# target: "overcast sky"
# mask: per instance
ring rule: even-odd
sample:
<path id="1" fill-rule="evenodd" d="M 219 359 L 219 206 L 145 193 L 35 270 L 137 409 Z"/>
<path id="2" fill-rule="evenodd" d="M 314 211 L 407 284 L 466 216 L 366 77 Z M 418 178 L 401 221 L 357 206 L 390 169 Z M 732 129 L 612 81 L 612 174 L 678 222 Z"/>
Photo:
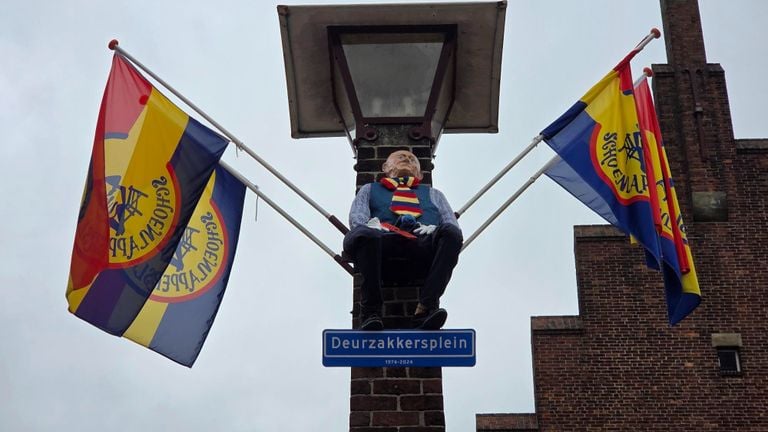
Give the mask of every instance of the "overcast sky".
<path id="1" fill-rule="evenodd" d="M 248 192 L 235 265 L 220 312 L 196 365 L 190 370 L 128 340 L 113 337 L 68 314 L 64 296 L 79 205 L 91 149 L 99 105 L 111 62 L 107 42 L 118 37 L 120 45 L 181 91 L 343 221 L 354 193 L 354 158 L 345 138 L 291 140 L 283 63 L 276 4 L 264 1 L 8 1 L 0 3 L 0 121 L 3 129 L 0 219 L 0 285 L 5 294 L 0 309 L 0 431 L 103 430 L 347 431 L 349 402 L 349 369 L 321 366 L 321 330 L 350 327 L 351 278 L 320 250 L 273 211 Z M 573 225 L 602 222 L 547 178 L 542 178 L 463 253 L 443 301 L 450 314 L 447 327 L 477 329 L 477 367 L 443 369 L 447 431 L 474 431 L 476 413 L 534 411 L 530 342 L 530 316 L 578 314 L 573 255 Z M 509 2 L 506 18 L 498 135 L 443 135 L 435 162 L 434 181 L 457 210 L 542 129 L 592 86 L 653 27 L 663 28 L 657 1 L 531 0 Z M 725 68 L 736 135 L 740 138 L 768 136 L 765 114 L 768 1 L 700 1 L 708 60 Z M 342 235 L 246 155 L 236 156 L 231 148 L 223 157 L 338 252 Z M 543 145 L 460 219 L 467 237 L 553 153 Z M 649 64 L 666 62 L 663 40 L 656 40 L 632 61 L 636 77 Z"/>

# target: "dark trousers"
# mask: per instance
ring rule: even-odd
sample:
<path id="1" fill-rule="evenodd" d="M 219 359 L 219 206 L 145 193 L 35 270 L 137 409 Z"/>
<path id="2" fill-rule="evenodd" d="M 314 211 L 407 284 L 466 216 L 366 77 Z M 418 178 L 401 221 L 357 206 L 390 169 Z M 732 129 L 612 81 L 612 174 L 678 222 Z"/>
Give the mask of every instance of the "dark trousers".
<path id="1" fill-rule="evenodd" d="M 381 283 L 383 273 L 393 280 L 425 277 L 425 281 L 419 292 L 419 302 L 430 310 L 439 307 L 439 300 L 446 288 L 458 259 L 463 240 L 462 233 L 456 226 L 449 224 L 442 224 L 430 235 L 420 236 L 416 239 L 409 239 L 394 233 L 380 231 L 363 226 L 358 226 L 346 235 L 344 241 L 344 252 L 353 259 L 356 270 L 362 274 L 361 299 L 362 315 L 367 316 L 373 313 L 381 313 L 382 300 Z"/>

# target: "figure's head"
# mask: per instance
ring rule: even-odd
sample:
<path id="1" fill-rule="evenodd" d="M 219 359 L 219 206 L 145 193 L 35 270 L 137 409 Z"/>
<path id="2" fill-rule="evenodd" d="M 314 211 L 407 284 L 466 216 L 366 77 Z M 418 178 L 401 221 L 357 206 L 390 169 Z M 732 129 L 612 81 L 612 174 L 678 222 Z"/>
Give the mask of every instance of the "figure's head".
<path id="1" fill-rule="evenodd" d="M 384 163 L 381 170 L 389 177 L 394 177 L 411 176 L 422 180 L 422 175 L 418 158 L 412 153 L 406 150 L 401 150 L 391 153 L 390 155 Z"/>

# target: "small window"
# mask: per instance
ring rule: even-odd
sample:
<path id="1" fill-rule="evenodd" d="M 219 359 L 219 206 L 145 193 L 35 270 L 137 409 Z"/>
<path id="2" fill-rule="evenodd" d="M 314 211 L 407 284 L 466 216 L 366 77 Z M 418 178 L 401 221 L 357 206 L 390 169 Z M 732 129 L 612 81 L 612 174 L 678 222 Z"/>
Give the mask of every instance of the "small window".
<path id="1" fill-rule="evenodd" d="M 720 371 L 721 375 L 741 375 L 741 368 L 739 350 L 737 347 L 718 347 L 717 352 Z"/>

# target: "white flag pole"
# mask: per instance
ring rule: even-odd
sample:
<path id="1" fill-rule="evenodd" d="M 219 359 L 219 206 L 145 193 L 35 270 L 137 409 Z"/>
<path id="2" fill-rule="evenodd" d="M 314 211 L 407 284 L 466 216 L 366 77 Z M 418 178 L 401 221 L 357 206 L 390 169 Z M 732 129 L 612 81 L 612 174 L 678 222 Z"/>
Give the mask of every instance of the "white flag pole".
<path id="1" fill-rule="evenodd" d="M 540 134 L 534 138 L 530 144 L 516 157 L 506 166 L 461 208 L 456 212 L 456 216 L 459 217 L 493 186 L 528 154 L 545 138 Z M 636 53 L 640 51 L 649 43 L 654 39 L 658 38 L 662 35 L 659 30 L 653 27 L 650 31 L 632 51 L 632 52 Z M 650 69 L 646 68 L 646 70 L 650 72 Z M 647 75 L 648 76 L 652 76 L 652 73 Z"/>
<path id="2" fill-rule="evenodd" d="M 529 187 L 545 172 L 561 160 L 560 156 L 556 155 L 537 172 L 520 188 L 484 223 L 465 241 L 462 247 L 462 251 L 470 244 L 504 211 Z M 457 213 L 457 217 L 461 214 L 484 193 L 494 184 L 535 146 L 545 138 L 540 133 L 532 142 L 529 146 L 504 169 L 487 185 L 461 209 Z M 654 39 L 660 38 L 661 34 L 658 29 L 653 28 L 629 54 L 636 54 L 646 46 Z M 645 68 L 641 79 L 652 75 L 650 68 Z"/>
<path id="3" fill-rule="evenodd" d="M 543 135 L 537 135 L 525 149 L 506 166 L 461 208 L 455 213 L 458 218 L 483 195 L 505 175 L 521 160 L 543 140 Z"/>
<path id="4" fill-rule="evenodd" d="M 461 250 L 463 251 L 470 244 L 502 213 L 529 187 L 545 172 L 561 160 L 560 156 L 556 155 L 539 170 L 504 203 L 497 211 L 492 214 L 488 220 L 484 223 L 464 242 Z"/>
<path id="5" fill-rule="evenodd" d="M 245 151 L 249 155 L 319 212 L 344 234 L 350 230 L 337 218 L 329 213 L 302 191 L 267 162 L 221 125 L 199 108 L 192 102 L 119 46 L 118 40 L 111 40 L 108 47 L 129 60 L 170 91 L 187 105 L 204 118 L 240 149 Z"/>
<path id="6" fill-rule="evenodd" d="M 342 260 L 341 256 L 333 251 L 291 216 L 283 209 L 263 193 L 259 188 L 240 173 L 221 159 L 218 164 L 241 182 L 254 193 L 288 221 L 330 256 L 347 271 L 350 275 L 354 275 L 354 271 L 349 264 Z"/>
<path id="7" fill-rule="evenodd" d="M 653 75 L 652 69 L 648 67 L 643 68 L 643 73 L 633 84 L 633 88 L 637 87 L 638 84 L 649 77 L 652 77 Z"/>
<path id="8" fill-rule="evenodd" d="M 649 34 L 644 37 L 639 44 L 635 47 L 633 51 L 637 51 L 638 52 L 642 50 L 649 43 L 654 39 L 660 38 L 661 32 L 656 28 L 652 28 L 649 33 Z"/>

